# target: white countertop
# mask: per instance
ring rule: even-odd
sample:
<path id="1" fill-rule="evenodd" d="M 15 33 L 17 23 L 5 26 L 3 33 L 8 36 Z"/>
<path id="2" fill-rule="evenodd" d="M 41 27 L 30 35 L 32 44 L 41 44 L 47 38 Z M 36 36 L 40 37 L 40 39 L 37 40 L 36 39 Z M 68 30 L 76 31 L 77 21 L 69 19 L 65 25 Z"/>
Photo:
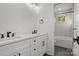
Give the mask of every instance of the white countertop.
<path id="1" fill-rule="evenodd" d="M 29 39 L 35 37 L 40 36 L 48 33 L 42 33 L 40 34 L 28 34 L 20 35 L 16 37 L 12 38 L 8 38 L 1 40 L 0 41 L 0 46 L 8 45 L 8 44 L 17 42 Z"/>

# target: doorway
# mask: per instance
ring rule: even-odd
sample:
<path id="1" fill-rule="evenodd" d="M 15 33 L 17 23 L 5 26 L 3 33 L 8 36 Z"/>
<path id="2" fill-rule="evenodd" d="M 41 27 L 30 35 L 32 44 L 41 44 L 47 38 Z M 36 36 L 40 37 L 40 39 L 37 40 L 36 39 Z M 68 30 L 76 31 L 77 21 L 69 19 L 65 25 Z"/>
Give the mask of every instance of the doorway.
<path id="1" fill-rule="evenodd" d="M 73 31 L 74 33 L 73 28 L 73 19 L 74 13 L 73 8 L 73 4 L 69 3 L 62 3 L 64 4 L 61 3 L 56 5 L 55 6 L 55 15 L 56 19 L 55 28 L 55 34 L 54 32 L 55 38 L 55 56 L 72 56 L 72 52 L 73 44 L 72 46 L 73 40 L 73 33 L 74 35 Z"/>

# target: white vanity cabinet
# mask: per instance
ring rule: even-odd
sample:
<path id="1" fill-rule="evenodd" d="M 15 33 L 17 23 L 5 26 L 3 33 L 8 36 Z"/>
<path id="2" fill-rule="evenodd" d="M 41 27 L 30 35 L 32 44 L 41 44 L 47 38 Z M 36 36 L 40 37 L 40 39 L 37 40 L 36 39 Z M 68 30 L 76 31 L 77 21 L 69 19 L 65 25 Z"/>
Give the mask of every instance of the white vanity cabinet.
<path id="1" fill-rule="evenodd" d="M 46 42 L 48 38 L 47 35 L 44 35 L 36 37 L 31 40 L 31 55 L 34 56 L 42 56 L 46 51 Z"/>
<path id="2" fill-rule="evenodd" d="M 0 57 L 1 55 L 4 56 L 21 56 L 22 54 L 25 55 L 20 51 L 24 51 L 24 49 L 25 49 L 29 52 L 25 54 L 28 55 L 29 55 L 30 52 L 28 51 L 31 50 L 27 47 L 29 47 L 29 40 L 26 40 L 22 41 L 13 43 L 3 46 L 0 47 Z"/>
<path id="3" fill-rule="evenodd" d="M 38 49 L 39 55 L 43 55 L 46 51 L 46 42 L 47 38 L 46 37 L 44 38 L 40 38 L 39 37 L 40 41 L 38 41 Z"/>
<path id="4" fill-rule="evenodd" d="M 11 43 L 1 46 L 0 47 L 0 56 L 42 56 L 46 51 L 46 40 L 48 39 L 47 34 L 43 34 L 45 35 L 36 36 L 29 38 L 21 39 L 23 40 Z"/>

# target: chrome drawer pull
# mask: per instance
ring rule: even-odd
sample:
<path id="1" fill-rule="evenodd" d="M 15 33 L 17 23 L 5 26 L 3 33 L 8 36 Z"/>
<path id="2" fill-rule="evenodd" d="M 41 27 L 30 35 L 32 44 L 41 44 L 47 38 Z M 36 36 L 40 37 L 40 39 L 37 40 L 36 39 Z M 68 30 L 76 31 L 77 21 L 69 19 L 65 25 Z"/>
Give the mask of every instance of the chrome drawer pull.
<path id="1" fill-rule="evenodd" d="M 19 56 L 21 56 L 21 53 L 19 53 Z"/>

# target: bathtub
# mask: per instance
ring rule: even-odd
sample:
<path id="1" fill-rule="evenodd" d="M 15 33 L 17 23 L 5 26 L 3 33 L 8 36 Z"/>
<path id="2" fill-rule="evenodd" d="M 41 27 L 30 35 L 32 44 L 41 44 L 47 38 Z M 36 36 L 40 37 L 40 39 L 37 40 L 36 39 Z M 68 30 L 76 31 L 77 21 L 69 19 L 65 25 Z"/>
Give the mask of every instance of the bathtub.
<path id="1" fill-rule="evenodd" d="M 71 37 L 59 36 L 55 36 L 55 46 L 64 47 L 64 48 L 68 48 L 72 49 L 72 46 L 73 38 Z"/>

